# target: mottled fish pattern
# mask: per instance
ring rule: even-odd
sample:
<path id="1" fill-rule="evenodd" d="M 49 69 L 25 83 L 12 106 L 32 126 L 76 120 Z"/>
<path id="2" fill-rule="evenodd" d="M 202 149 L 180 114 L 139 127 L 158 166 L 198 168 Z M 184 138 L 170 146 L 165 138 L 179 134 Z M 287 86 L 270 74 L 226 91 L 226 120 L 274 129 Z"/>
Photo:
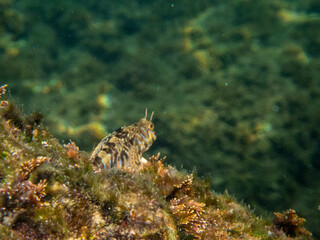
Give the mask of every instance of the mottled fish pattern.
<path id="1" fill-rule="evenodd" d="M 153 111 L 151 115 L 150 120 L 147 120 L 147 109 L 146 111 L 145 117 L 139 121 L 128 126 L 123 127 L 117 130 L 106 137 L 102 139 L 91 155 L 90 160 L 93 164 L 97 173 L 103 169 L 116 168 L 138 168 L 141 164 L 142 154 L 149 149 L 152 144 L 156 139 L 156 135 L 152 121 Z"/>

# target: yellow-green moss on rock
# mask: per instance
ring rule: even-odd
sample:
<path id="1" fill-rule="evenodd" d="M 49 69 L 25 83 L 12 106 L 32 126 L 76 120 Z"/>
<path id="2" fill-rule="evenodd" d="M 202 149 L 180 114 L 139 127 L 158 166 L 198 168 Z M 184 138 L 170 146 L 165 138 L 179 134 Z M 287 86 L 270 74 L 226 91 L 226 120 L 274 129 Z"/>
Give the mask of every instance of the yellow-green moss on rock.
<path id="1" fill-rule="evenodd" d="M 277 215 L 279 220 L 276 225 L 255 216 L 249 208 L 238 203 L 227 194 L 220 195 L 210 191 L 208 183 L 191 174 L 179 171 L 169 165 L 164 165 L 164 159 L 154 155 L 140 170 L 121 170 L 113 169 L 95 173 L 88 159 L 88 153 L 80 151 L 74 142 L 62 145 L 39 125 L 38 118 L 25 117 L 8 101 L 1 101 L 0 138 L 0 239 L 166 239 L 171 240 L 186 239 L 308 239 L 312 236 L 302 226 L 303 221 L 297 217 L 295 223 L 300 224 L 299 231 L 287 236 L 281 229 L 281 215 Z M 1 87 L 0 98 L 5 92 L 5 87 Z M 286 222 L 286 228 L 290 227 L 290 222 Z"/>

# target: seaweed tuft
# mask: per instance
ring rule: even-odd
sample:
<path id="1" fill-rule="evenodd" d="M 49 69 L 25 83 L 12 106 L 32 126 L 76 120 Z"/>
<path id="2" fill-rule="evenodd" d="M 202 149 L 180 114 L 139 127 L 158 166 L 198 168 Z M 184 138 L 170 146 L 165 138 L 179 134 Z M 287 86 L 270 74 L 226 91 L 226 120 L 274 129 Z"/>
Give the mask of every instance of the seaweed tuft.
<path id="1" fill-rule="evenodd" d="M 283 233 L 287 236 L 293 238 L 299 238 L 304 237 L 307 239 L 311 238 L 312 234 L 307 230 L 305 229 L 304 225 L 305 219 L 298 216 L 295 210 L 291 209 L 290 209 L 283 213 L 275 212 L 274 214 L 274 218 L 273 222 L 274 226 L 274 230 L 279 236 L 279 231 Z"/>

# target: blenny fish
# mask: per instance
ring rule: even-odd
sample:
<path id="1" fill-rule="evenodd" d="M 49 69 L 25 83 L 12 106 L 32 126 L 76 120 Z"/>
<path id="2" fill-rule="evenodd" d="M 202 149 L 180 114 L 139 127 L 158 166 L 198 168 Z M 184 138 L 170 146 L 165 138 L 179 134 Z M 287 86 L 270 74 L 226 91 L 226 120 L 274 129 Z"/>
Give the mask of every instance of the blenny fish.
<path id="1" fill-rule="evenodd" d="M 97 173 L 103 169 L 116 168 L 128 168 L 137 169 L 141 165 L 142 159 L 142 154 L 150 148 L 153 143 L 156 139 L 156 136 L 154 128 L 154 124 L 152 123 L 153 111 L 151 115 L 150 120 L 147 120 L 147 110 L 146 108 L 145 117 L 141 119 L 137 122 L 127 126 L 120 128 L 104 138 L 101 141 L 94 150 L 91 155 L 90 160 L 93 164 Z"/>

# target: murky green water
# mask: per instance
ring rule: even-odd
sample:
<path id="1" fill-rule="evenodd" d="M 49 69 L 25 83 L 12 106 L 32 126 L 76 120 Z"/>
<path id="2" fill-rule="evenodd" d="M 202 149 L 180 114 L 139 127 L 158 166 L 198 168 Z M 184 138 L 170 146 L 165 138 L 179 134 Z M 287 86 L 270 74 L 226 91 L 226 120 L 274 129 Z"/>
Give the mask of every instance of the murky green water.
<path id="1" fill-rule="evenodd" d="M 320 2 L 315 0 L 301 1 L 259 0 L 235 1 L 150 1 L 59 1 L 45 2 L 38 0 L 13 1 L 1 0 L 0 8 L 0 84 L 7 83 L 12 99 L 23 106 L 26 112 L 37 110 L 45 115 L 45 123 L 51 132 L 63 141 L 74 140 L 83 150 L 91 151 L 101 138 L 119 127 L 132 123 L 143 117 L 146 108 L 155 111 L 154 121 L 158 138 L 147 154 L 160 152 L 168 157 L 169 164 L 195 171 L 211 181 L 212 188 L 221 192 L 227 189 L 239 199 L 243 199 L 259 212 L 267 211 L 283 211 L 292 207 L 307 219 L 307 227 L 319 238 L 320 232 L 316 227 L 320 224 L 319 198 L 320 190 L 320 137 Z"/>

